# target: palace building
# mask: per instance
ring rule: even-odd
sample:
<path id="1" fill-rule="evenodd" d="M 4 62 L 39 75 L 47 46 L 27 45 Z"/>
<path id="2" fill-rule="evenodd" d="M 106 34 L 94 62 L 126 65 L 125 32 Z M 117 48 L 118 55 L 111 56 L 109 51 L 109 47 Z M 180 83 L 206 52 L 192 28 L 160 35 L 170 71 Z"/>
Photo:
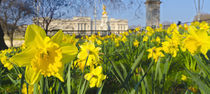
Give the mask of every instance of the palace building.
<path id="1" fill-rule="evenodd" d="M 54 32 L 48 32 L 50 33 L 54 33 L 58 30 L 63 30 L 63 32 L 70 34 L 75 33 L 73 34 L 79 35 L 77 34 L 86 35 L 90 35 L 91 33 L 95 33 L 100 31 L 112 33 L 116 33 L 117 34 L 128 30 L 128 21 L 126 20 L 110 18 L 109 20 L 106 10 L 106 8 L 107 7 L 103 6 L 103 11 L 101 19 L 97 19 L 95 22 L 95 19 L 91 19 L 91 17 L 74 17 L 71 19 L 53 19 L 49 26 L 50 31 L 56 31 Z M 39 19 L 39 23 L 43 23 L 40 21 L 44 21 L 41 19 Z"/>

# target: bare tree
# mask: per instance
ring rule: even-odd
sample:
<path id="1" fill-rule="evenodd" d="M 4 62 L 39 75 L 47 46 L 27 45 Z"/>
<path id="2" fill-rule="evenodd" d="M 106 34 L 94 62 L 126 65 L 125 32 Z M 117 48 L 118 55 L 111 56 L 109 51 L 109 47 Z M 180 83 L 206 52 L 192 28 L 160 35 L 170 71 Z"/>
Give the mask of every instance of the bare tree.
<path id="1" fill-rule="evenodd" d="M 71 7 L 71 11 L 73 11 L 76 15 L 81 16 L 86 16 L 88 13 L 92 15 L 94 11 L 93 11 L 96 6 L 96 10 L 99 11 L 100 7 L 102 7 L 102 6 L 104 3 L 107 7 L 107 9 L 116 11 L 120 11 L 120 9 L 126 9 L 128 5 L 132 5 L 133 4 L 132 2 L 136 0 L 133 0 L 127 1 L 131 3 L 127 4 L 127 2 L 125 2 L 122 0 L 69 0 L 69 1 L 71 4 L 70 9 Z M 98 11 L 97 13 L 99 13 Z"/>
<path id="2" fill-rule="evenodd" d="M 37 22 L 38 19 L 38 23 L 37 24 L 41 26 L 45 29 L 46 33 L 50 30 L 50 23 L 55 19 L 56 19 L 60 18 L 66 14 L 66 9 L 63 9 L 66 7 L 71 3 L 67 2 L 69 0 L 35 0 L 34 2 L 37 8 L 37 9 L 35 7 L 35 11 L 36 9 L 37 11 L 37 16 L 33 21 Z"/>
<path id="3" fill-rule="evenodd" d="M 0 25 L 0 50 L 3 50 L 8 48 L 5 43 L 4 38 L 4 33 L 2 29 L 1 24 Z M 0 0 L 0 6 L 2 1 L 3 0 Z M 1 11 L 0 10 L 0 12 L 1 12 Z"/>
<path id="4" fill-rule="evenodd" d="M 1 24 L 0 27 L 0 50 L 3 50 L 8 48 L 5 43 L 4 38 L 4 33 L 1 27 Z"/>
<path id="5" fill-rule="evenodd" d="M 2 0 L 1 7 L 0 12 L 1 10 L 0 19 L 2 28 L 4 31 L 8 36 L 10 40 L 11 46 L 12 48 L 13 46 L 13 36 L 15 31 L 17 30 L 19 24 L 20 25 L 22 24 L 25 23 L 27 17 L 28 17 L 32 14 L 33 14 L 32 10 L 29 3 L 28 5 L 27 2 L 23 0 Z"/>

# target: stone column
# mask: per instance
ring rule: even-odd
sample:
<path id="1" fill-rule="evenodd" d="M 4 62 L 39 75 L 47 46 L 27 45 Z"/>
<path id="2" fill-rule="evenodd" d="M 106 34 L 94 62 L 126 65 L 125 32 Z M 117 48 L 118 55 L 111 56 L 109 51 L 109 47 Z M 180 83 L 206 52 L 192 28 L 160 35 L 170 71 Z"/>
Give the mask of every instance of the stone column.
<path id="1" fill-rule="evenodd" d="M 80 30 L 80 24 L 78 22 L 78 30 Z"/>
<path id="2" fill-rule="evenodd" d="M 149 26 L 154 26 L 152 25 L 158 26 L 160 22 L 160 4 L 161 4 L 160 0 L 146 0 L 145 5 L 146 3 L 146 25 Z"/>
<path id="3" fill-rule="evenodd" d="M 86 30 L 86 23 L 84 23 L 84 30 Z"/>

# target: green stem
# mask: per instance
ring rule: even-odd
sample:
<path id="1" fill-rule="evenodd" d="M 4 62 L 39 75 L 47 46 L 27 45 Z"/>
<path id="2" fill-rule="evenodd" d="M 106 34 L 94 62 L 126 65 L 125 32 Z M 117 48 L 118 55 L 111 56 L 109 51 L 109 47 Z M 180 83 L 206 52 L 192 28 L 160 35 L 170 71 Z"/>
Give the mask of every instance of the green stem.
<path id="1" fill-rule="evenodd" d="M 150 70 L 154 63 L 153 59 L 150 65 L 144 75 L 142 76 L 140 81 L 136 84 L 135 89 L 137 94 L 138 94 L 138 89 L 140 85 L 141 87 L 141 83 L 144 79 L 147 74 Z"/>
<path id="2" fill-rule="evenodd" d="M 86 65 L 89 55 L 88 55 L 86 59 L 85 65 L 83 69 L 82 75 L 81 75 L 79 87 L 77 91 L 77 94 L 81 94 L 83 93 L 79 91 L 82 91 L 80 89 L 82 84 L 83 76 L 84 78 L 84 73 L 86 66 Z"/>
<path id="3" fill-rule="evenodd" d="M 45 80 L 44 76 L 42 76 L 40 82 L 41 90 L 41 94 L 45 94 Z"/>

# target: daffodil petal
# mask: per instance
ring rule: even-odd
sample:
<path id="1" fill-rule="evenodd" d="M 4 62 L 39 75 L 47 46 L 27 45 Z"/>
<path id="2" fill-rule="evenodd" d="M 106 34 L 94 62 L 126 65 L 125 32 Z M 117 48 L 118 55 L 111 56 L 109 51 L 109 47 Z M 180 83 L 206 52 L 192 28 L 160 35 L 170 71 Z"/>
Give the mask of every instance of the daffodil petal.
<path id="1" fill-rule="evenodd" d="M 76 46 L 74 45 L 71 45 L 62 47 L 61 48 L 63 56 L 62 60 L 64 63 L 68 63 L 73 60 L 76 56 L 76 55 L 78 52 L 78 50 Z"/>
<path id="2" fill-rule="evenodd" d="M 31 85 L 35 84 L 38 80 L 39 82 L 40 77 L 41 79 L 40 71 L 39 70 L 35 71 L 33 70 L 31 66 L 27 66 L 26 69 L 25 74 L 25 78 L 27 82 Z"/>
<path id="3" fill-rule="evenodd" d="M 53 76 L 57 77 L 60 81 L 64 82 L 63 75 L 63 68 L 59 70 L 60 71 Z"/>
<path id="4" fill-rule="evenodd" d="M 90 80 L 93 76 L 93 74 L 92 73 L 89 73 L 85 74 L 84 78 L 87 80 Z"/>
<path id="5" fill-rule="evenodd" d="M 102 72 L 102 68 L 103 67 L 99 66 L 94 70 L 93 69 L 93 73 L 96 75 L 100 75 Z"/>
<path id="6" fill-rule="evenodd" d="M 35 49 L 33 48 L 26 48 L 26 49 L 19 53 L 15 55 L 9 59 L 10 61 L 11 62 L 21 67 L 21 66 L 25 66 L 30 65 L 31 61 L 34 57 Z"/>
<path id="7" fill-rule="evenodd" d="M 94 88 L 97 82 L 97 79 L 94 77 L 93 76 L 91 80 L 90 78 L 90 85 L 91 89 L 93 86 Z"/>
<path id="8" fill-rule="evenodd" d="M 63 30 L 59 30 L 52 38 L 51 36 L 51 40 L 56 43 L 60 45 L 61 45 L 64 34 L 62 31 Z"/>
<path id="9" fill-rule="evenodd" d="M 46 36 L 46 32 L 40 27 L 34 24 L 30 25 L 28 25 L 27 30 L 26 28 L 25 39 L 25 43 L 26 47 L 27 47 L 31 46 L 29 47 L 37 46 L 35 47 L 39 46 L 40 47 L 41 46 L 42 48 L 43 44 L 43 40 Z"/>

